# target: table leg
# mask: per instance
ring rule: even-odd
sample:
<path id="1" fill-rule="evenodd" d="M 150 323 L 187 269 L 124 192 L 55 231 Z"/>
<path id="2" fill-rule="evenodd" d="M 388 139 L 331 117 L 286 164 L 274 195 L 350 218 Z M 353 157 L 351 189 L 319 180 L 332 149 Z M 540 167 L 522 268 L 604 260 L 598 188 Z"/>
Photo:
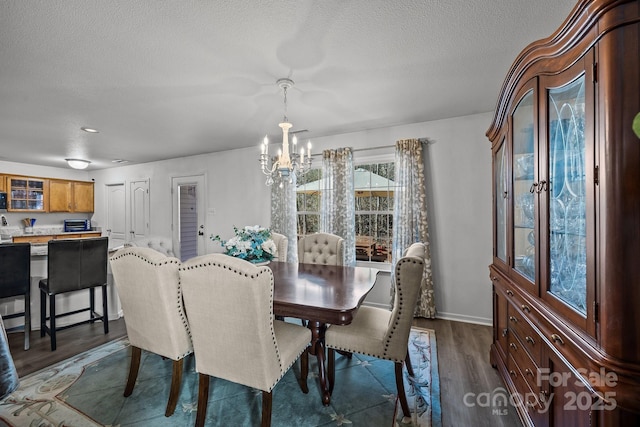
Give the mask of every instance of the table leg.
<path id="1" fill-rule="evenodd" d="M 309 321 L 308 326 L 312 333 L 312 338 L 310 352 L 313 355 L 317 357 L 320 384 L 322 395 L 323 405 L 328 406 L 330 402 L 330 395 L 325 366 L 325 360 L 324 337 L 326 329 L 326 324 L 315 321 Z"/>

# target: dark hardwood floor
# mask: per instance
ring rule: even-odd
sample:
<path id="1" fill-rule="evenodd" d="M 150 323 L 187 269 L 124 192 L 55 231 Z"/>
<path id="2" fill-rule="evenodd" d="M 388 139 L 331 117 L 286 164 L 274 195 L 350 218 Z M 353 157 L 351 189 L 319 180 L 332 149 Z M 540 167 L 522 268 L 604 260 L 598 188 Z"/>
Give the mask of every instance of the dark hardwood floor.
<path id="1" fill-rule="evenodd" d="M 57 347 L 56 351 L 51 351 L 49 335 L 41 338 L 39 330 L 30 332 L 30 350 L 24 351 L 24 336 L 22 331 L 9 332 L 8 337 L 11 353 L 20 378 L 43 368 L 100 345 L 119 338 L 126 336 L 126 330 L 124 319 L 109 321 L 109 334 L 104 334 L 102 322 L 82 325 L 57 332 Z"/>
<path id="2" fill-rule="evenodd" d="M 414 325 L 435 330 L 437 343 L 443 427 L 459 427 L 463 426 L 486 427 L 503 427 L 522 426 L 514 409 L 510 408 L 506 413 L 499 414 L 489 405 L 477 397 L 483 393 L 491 395 L 493 391 L 504 386 L 489 361 L 489 349 L 492 339 L 492 331 L 491 327 L 439 319 L 435 320 L 415 319 Z M 79 353 L 126 335 L 124 318 L 109 322 L 110 333 L 103 335 L 102 324 L 84 325 L 68 329 L 58 333 L 57 351 L 51 352 L 49 337 L 40 338 L 39 331 L 32 331 L 31 336 L 31 348 L 27 351 L 23 350 L 23 332 L 10 332 L 8 336 L 12 355 L 18 372 L 21 377 Z"/>
<path id="3" fill-rule="evenodd" d="M 506 427 L 523 426 L 513 406 L 505 411 L 501 408 L 493 408 L 490 404 L 493 392 L 503 393 L 504 385 L 489 360 L 489 351 L 492 340 L 492 328 L 488 326 L 444 320 L 415 319 L 413 325 L 435 330 L 437 347 L 442 413 L 442 427 L 459 427 L 463 426 L 486 427 Z"/>

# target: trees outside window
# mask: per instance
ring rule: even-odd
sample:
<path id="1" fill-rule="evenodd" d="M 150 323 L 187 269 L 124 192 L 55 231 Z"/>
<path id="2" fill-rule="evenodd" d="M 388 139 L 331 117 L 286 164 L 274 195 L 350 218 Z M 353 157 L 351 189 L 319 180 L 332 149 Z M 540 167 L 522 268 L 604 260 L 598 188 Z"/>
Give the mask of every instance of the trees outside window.
<path id="1" fill-rule="evenodd" d="M 391 245 L 393 233 L 393 216 L 395 184 L 394 179 L 395 167 L 394 162 L 375 162 L 356 164 L 354 172 L 355 228 L 356 259 L 360 261 L 379 262 L 391 262 Z M 298 237 L 314 233 L 319 231 L 320 213 L 320 199 L 323 186 L 321 169 L 312 169 L 299 179 L 297 193 Z"/>

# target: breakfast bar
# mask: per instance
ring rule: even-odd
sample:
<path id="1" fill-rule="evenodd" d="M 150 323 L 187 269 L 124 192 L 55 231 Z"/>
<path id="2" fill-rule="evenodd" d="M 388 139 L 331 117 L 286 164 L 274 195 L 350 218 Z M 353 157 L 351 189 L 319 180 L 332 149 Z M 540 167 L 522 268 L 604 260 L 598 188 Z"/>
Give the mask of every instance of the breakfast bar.
<path id="1" fill-rule="evenodd" d="M 90 230 L 79 232 L 64 232 L 63 226 L 37 226 L 33 228 L 33 233 L 24 233 L 20 227 L 3 227 L 1 244 L 26 242 L 31 243 L 31 320 L 32 330 L 39 329 L 40 321 L 40 313 L 39 309 L 40 299 L 39 282 L 41 278 L 47 277 L 48 262 L 47 251 L 49 240 L 77 238 L 98 237 L 102 235 L 101 230 Z M 89 290 L 83 290 L 65 295 L 59 298 L 56 304 L 60 311 L 70 311 L 86 305 Z M 5 298 L 0 301 L 0 315 L 4 316 L 8 314 L 24 310 L 24 300 L 21 296 L 12 298 Z M 109 269 L 108 282 L 109 318 L 118 318 L 119 304 Z M 21 328 L 24 322 L 22 318 L 4 319 L 5 328 L 9 330 Z M 87 314 L 81 313 L 63 319 L 59 322 L 61 326 L 74 323 L 82 319 Z M 97 306 L 101 305 L 101 297 L 99 292 L 96 297 Z"/>

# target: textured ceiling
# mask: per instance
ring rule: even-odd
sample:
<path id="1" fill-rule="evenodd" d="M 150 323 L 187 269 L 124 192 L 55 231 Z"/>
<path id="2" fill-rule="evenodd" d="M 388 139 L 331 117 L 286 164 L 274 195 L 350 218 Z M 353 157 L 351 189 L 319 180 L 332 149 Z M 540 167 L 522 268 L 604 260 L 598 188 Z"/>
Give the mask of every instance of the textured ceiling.
<path id="1" fill-rule="evenodd" d="M 281 132 L 277 125 L 283 115 L 283 96 L 275 81 L 286 76 L 296 82 L 288 95 L 288 116 L 295 130 L 308 129 L 304 139 L 382 127 L 493 111 L 504 76 L 518 53 L 530 42 L 551 35 L 574 7 L 575 0 L 223 0 L 212 1 L 158 0 L 3 0 L 0 4 L 0 160 L 64 167 L 66 156 L 90 159 L 92 169 L 112 168 L 114 158 L 138 163 L 257 145 L 266 133 L 275 141 Z M 101 131 L 91 135 L 79 129 L 84 125 Z"/>

